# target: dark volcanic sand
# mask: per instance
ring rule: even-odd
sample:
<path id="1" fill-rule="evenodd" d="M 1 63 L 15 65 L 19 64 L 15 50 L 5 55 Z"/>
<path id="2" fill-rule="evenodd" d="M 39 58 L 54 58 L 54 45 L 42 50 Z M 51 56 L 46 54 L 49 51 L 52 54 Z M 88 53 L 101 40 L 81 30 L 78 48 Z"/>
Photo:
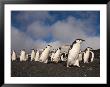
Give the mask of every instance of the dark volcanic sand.
<path id="1" fill-rule="evenodd" d="M 51 63 L 46 64 L 38 62 L 32 61 L 27 61 L 21 62 L 17 60 L 18 61 L 13 61 L 11 64 L 11 76 L 14 77 L 99 77 L 100 75 L 100 61 L 97 57 L 97 59 L 93 59 L 95 60 L 91 63 L 86 64 L 82 63 L 80 63 L 80 67 L 78 67 L 72 66 L 71 68 L 67 68 L 66 66 L 66 62 L 62 62 L 57 64 Z"/>

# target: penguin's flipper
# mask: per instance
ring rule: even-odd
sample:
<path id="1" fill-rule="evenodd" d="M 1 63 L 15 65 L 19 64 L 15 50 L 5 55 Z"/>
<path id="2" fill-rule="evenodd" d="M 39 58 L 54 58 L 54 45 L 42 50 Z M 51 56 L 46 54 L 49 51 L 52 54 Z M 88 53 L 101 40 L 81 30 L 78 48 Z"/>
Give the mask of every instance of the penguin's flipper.
<path id="1" fill-rule="evenodd" d="M 90 51 L 92 55 L 91 60 L 92 63 L 94 58 L 94 53 L 91 51 Z"/>
<path id="2" fill-rule="evenodd" d="M 85 52 L 82 52 L 82 62 L 84 62 L 84 58 Z"/>

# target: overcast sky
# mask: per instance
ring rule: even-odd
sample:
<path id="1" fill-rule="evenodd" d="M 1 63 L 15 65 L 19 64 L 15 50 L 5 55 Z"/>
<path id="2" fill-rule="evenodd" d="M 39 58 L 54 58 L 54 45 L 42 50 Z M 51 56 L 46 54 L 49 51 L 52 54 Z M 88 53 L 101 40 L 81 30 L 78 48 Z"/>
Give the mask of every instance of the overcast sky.
<path id="1" fill-rule="evenodd" d="M 58 47 L 64 44 L 70 45 L 75 39 L 80 38 L 85 40 L 87 41 L 82 44 L 82 50 L 89 46 L 90 47 L 91 47 L 94 49 L 99 49 L 100 47 L 100 12 L 98 11 L 12 11 L 11 14 L 11 48 L 15 50 L 26 49 L 28 50 L 33 48 L 35 49 L 40 48 L 44 48 L 49 44 L 50 44 L 54 47 Z"/>

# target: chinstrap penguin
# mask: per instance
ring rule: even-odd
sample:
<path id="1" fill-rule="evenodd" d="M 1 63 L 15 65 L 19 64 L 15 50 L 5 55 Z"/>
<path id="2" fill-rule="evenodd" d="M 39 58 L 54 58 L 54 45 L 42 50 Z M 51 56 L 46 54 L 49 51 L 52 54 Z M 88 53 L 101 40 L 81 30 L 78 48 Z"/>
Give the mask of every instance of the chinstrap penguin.
<path id="1" fill-rule="evenodd" d="M 44 50 L 41 55 L 39 59 L 39 62 L 48 63 L 48 61 L 50 49 L 52 46 L 48 45 Z"/>
<path id="2" fill-rule="evenodd" d="M 72 44 L 70 47 L 69 51 L 68 52 L 67 65 L 68 68 L 71 64 L 72 65 L 80 67 L 79 65 L 79 61 L 78 58 L 80 50 L 81 44 L 83 41 L 86 41 L 81 39 L 76 39 Z"/>

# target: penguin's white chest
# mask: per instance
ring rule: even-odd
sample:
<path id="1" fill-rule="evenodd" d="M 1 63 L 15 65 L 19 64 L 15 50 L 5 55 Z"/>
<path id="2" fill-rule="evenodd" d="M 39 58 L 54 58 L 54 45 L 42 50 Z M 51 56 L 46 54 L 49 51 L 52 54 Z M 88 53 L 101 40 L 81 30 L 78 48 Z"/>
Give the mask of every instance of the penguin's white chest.
<path id="1" fill-rule="evenodd" d="M 52 53 L 51 58 L 55 57 L 54 56 L 54 53 Z"/>
<path id="2" fill-rule="evenodd" d="M 26 56 L 24 51 L 21 51 L 20 61 L 21 60 L 22 61 L 23 59 L 24 61 Z"/>
<path id="3" fill-rule="evenodd" d="M 16 58 L 14 57 L 16 56 L 15 52 L 13 52 L 12 57 Z"/>
<path id="4" fill-rule="evenodd" d="M 49 49 L 45 49 L 41 55 L 40 59 L 43 61 L 44 61 L 48 58 L 49 54 Z"/>
<path id="5" fill-rule="evenodd" d="M 16 55 L 14 51 L 12 54 L 12 60 L 15 60 L 16 59 Z"/>
<path id="6" fill-rule="evenodd" d="M 39 56 L 39 52 L 37 52 L 36 55 L 37 59 Z"/>
<path id="7" fill-rule="evenodd" d="M 49 54 L 49 50 L 45 50 L 43 53 L 44 56 L 48 56 Z"/>
<path id="8" fill-rule="evenodd" d="M 22 51 L 21 55 L 24 59 L 25 57 L 25 53 L 26 52 Z"/>
<path id="9" fill-rule="evenodd" d="M 79 56 L 79 61 L 83 60 L 82 59 L 82 53 L 80 53 Z"/>
<path id="10" fill-rule="evenodd" d="M 28 54 L 26 54 L 26 61 L 28 58 Z"/>
<path id="11" fill-rule="evenodd" d="M 31 54 L 31 58 L 32 60 L 35 56 L 35 52 L 33 50 Z"/>
<path id="12" fill-rule="evenodd" d="M 53 60 L 55 61 L 59 61 L 60 57 L 60 50 L 58 50 L 55 54 Z"/>
<path id="13" fill-rule="evenodd" d="M 54 53 L 52 53 L 51 56 L 51 61 L 53 61 L 54 55 Z"/>
<path id="14" fill-rule="evenodd" d="M 60 50 L 59 50 L 55 53 L 55 57 L 58 57 L 60 54 Z"/>
<path id="15" fill-rule="evenodd" d="M 84 54 L 84 63 L 88 63 L 88 62 L 90 55 L 90 51 L 88 49 Z"/>
<path id="16" fill-rule="evenodd" d="M 87 51 L 84 56 L 84 58 L 89 58 L 90 53 L 91 52 Z"/>
<path id="17" fill-rule="evenodd" d="M 69 52 L 68 58 L 70 59 L 77 58 L 79 54 L 80 50 L 80 44 L 75 44 L 71 50 Z"/>
<path id="18" fill-rule="evenodd" d="M 39 52 L 36 53 L 35 61 L 38 61 L 39 59 Z"/>

